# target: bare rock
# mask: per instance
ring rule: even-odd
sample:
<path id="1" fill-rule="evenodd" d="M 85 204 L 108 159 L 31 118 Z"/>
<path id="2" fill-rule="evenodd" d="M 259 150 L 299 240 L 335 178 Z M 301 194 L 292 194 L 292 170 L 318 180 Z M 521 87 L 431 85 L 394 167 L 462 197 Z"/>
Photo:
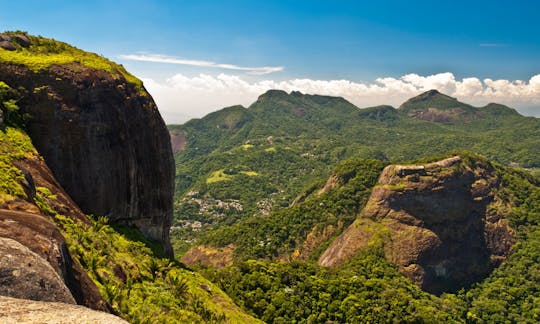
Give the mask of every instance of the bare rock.
<path id="1" fill-rule="evenodd" d="M 3 263 L 0 267 L 0 295 L 36 300 L 61 302 L 75 304 L 75 300 L 59 275 L 47 261 L 18 242 L 14 240 L 6 238 L 0 238 L 0 259 Z"/>
<path id="2" fill-rule="evenodd" d="M 1 42 L 0 40 L 0 48 L 2 48 L 6 50 L 12 51 L 16 50 L 16 48 L 11 42 L 6 40 L 2 40 Z"/>
<path id="3" fill-rule="evenodd" d="M 1 322 L 6 324 L 25 323 L 37 323 L 60 324 L 78 323 L 91 324 L 124 324 L 128 322 L 116 316 L 106 313 L 92 310 L 86 307 L 56 302 L 46 302 L 12 298 L 0 296 L 0 314 Z"/>
<path id="4" fill-rule="evenodd" d="M 148 239 L 162 242 L 166 253 L 172 254 L 169 238 L 169 229 L 171 224 L 174 188 L 174 162 L 169 134 L 153 100 L 148 94 L 120 76 L 101 70 L 92 69 L 77 63 L 51 66 L 48 70 L 36 73 L 23 66 L 0 62 L 0 78 L 13 87 L 27 89 L 27 95 L 19 103 L 23 114 L 28 115 L 27 130 L 34 144 L 59 183 L 85 214 L 104 215 L 115 221 L 137 226 Z"/>
<path id="5" fill-rule="evenodd" d="M 356 221 L 335 240 L 319 259 L 319 264 L 325 266 L 336 266 L 348 260 L 361 250 L 369 246 L 375 240 L 380 240 L 383 244 L 386 258 L 398 265 L 401 272 L 425 290 L 436 294 L 447 291 L 454 291 L 484 278 L 507 257 L 515 239 L 514 234 L 504 217 L 503 212 L 497 212 L 495 208 L 487 208 L 490 204 L 495 203 L 495 194 L 500 184 L 500 179 L 489 162 L 475 161 L 466 163 L 458 156 L 447 159 L 422 165 L 391 165 L 386 167 L 381 174 L 364 209 Z"/>
<path id="6" fill-rule="evenodd" d="M 25 35 L 21 34 L 16 34 L 11 37 L 11 40 L 17 43 L 21 46 L 27 48 L 25 47 L 29 47 L 31 43 L 29 38 Z"/>

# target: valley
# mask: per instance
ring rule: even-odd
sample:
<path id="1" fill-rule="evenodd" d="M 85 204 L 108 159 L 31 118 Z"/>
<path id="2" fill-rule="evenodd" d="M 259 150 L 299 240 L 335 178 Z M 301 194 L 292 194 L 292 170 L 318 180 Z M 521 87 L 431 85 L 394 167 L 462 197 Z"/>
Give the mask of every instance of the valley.
<path id="1" fill-rule="evenodd" d="M 338 323 L 395 322 L 434 323 L 534 323 L 540 321 L 540 177 L 540 118 L 523 116 L 514 109 L 494 102 L 477 108 L 433 89 L 406 100 L 397 108 L 387 105 L 364 108 L 355 106 L 344 98 L 275 90 L 264 91 L 250 106 L 230 106 L 180 125 L 167 125 L 144 84 L 121 65 L 63 42 L 22 32 L 0 33 L 0 299 L 0 321 L 56 322 L 61 312 L 92 321 L 147 323 Z"/>

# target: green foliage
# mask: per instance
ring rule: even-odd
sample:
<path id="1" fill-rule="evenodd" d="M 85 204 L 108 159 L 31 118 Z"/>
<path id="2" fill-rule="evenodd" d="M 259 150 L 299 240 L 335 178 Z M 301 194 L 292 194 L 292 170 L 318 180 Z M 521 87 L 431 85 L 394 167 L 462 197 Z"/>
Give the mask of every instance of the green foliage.
<path id="1" fill-rule="evenodd" d="M 185 133 L 186 148 L 175 156 L 177 166 L 175 216 L 175 230 L 172 236 L 176 248 L 181 252 L 200 241 L 207 231 L 219 231 L 215 242 L 204 238 L 204 242 L 217 244 L 238 233 L 235 227 L 228 233 L 227 227 L 240 221 L 253 226 L 263 221 L 256 220 L 271 212 L 285 208 L 312 183 L 326 180 L 335 166 L 344 159 L 365 158 L 386 161 L 409 161 L 444 153 L 450 150 L 469 150 L 483 154 L 491 160 L 508 165 L 512 163 L 531 168 L 540 166 L 540 121 L 536 118 L 521 116 L 510 108 L 498 105 L 489 105 L 483 108 L 475 108 L 443 95 L 408 105 L 413 108 L 431 107 L 464 109 L 482 117 L 451 124 L 444 124 L 414 119 L 407 116 L 405 111 L 386 106 L 359 109 L 341 98 L 305 95 L 280 91 L 269 91 L 248 108 L 238 106 L 226 108 L 200 119 L 190 121 L 183 125 L 170 126 L 171 130 Z M 224 210 L 206 206 L 220 204 L 216 200 L 239 203 L 243 208 Z M 217 169 L 233 177 L 225 181 L 207 183 Z M 238 174 L 246 171 L 256 172 L 259 176 L 249 179 Z M 199 221 L 203 227 L 189 227 Z"/>
<path id="2" fill-rule="evenodd" d="M 30 39 L 31 45 L 27 48 L 21 46 L 13 42 L 17 49 L 14 51 L 10 51 L 0 48 L 0 61 L 8 62 L 27 66 L 31 70 L 37 72 L 45 69 L 54 64 L 62 64 L 79 63 L 87 67 L 99 70 L 104 70 L 116 76 L 125 78 L 129 82 L 135 85 L 141 94 L 146 94 L 141 81 L 126 71 L 124 67 L 113 62 L 97 54 L 86 52 L 68 44 L 53 39 L 49 39 L 39 36 L 34 36 L 24 33 L 24 35 Z M 6 34 L 21 34 L 21 32 L 9 32 Z"/>
<path id="3" fill-rule="evenodd" d="M 528 234 L 526 239 L 515 246 L 514 251 L 507 262 L 494 271 L 492 275 L 469 291 L 463 292 L 460 297 L 470 302 L 468 317 L 479 323 L 499 323 L 503 322 L 520 323 L 538 323 L 540 319 L 540 293 L 538 288 L 540 281 L 540 252 L 538 248 L 540 244 L 540 228 Z"/>
<path id="4" fill-rule="evenodd" d="M 352 223 L 358 213 L 366 203 L 372 188 L 385 164 L 375 160 L 347 160 L 340 164 L 334 172 L 337 181 L 336 188 L 321 195 L 311 195 L 301 204 L 274 212 L 262 217 L 248 218 L 230 226 L 226 226 L 204 233 L 199 242 L 205 244 L 224 246 L 231 244 L 236 246 L 235 255 L 238 260 L 269 258 L 276 258 L 288 255 L 301 248 L 311 230 L 318 234 L 323 232 L 328 227 L 342 229 Z M 314 253 L 312 257 L 316 257 L 318 253 Z M 336 231 L 335 236 L 340 232 Z"/>
<path id="5" fill-rule="evenodd" d="M 24 177 L 21 171 L 13 165 L 13 160 L 14 161 L 35 155 L 36 153 L 29 137 L 19 129 L 8 126 L 4 130 L 0 129 L 0 203 L 12 200 L 16 197 L 22 198 L 26 198 L 26 194 L 21 184 L 23 183 Z"/>
<path id="6" fill-rule="evenodd" d="M 240 263 L 221 269 L 203 268 L 202 272 L 211 280 L 219 284 L 235 302 L 253 315 L 268 323 L 376 323 L 393 322 L 412 323 L 461 322 L 465 309 L 462 303 L 447 305 L 444 300 L 423 292 L 411 282 L 399 274 L 395 266 L 385 261 L 380 247 L 375 247 L 370 250 L 364 251 L 343 268 L 337 269 L 321 268 L 312 263 L 297 262 L 289 263 L 275 263 L 259 261 L 249 261 Z"/>
<path id="7" fill-rule="evenodd" d="M 12 126 L 19 127 L 23 126 L 23 119 L 19 112 L 19 108 L 17 103 L 21 95 L 15 90 L 10 87 L 4 82 L 0 80 L 0 127 L 3 127 L 3 123 L 7 124 Z"/>
<path id="8" fill-rule="evenodd" d="M 239 323 L 253 321 L 235 307 L 225 294 L 198 274 L 188 270 L 175 261 L 157 256 L 146 244 L 142 234 L 138 233 L 139 240 L 133 240 L 120 233 L 107 223 L 107 217 L 98 217 L 90 226 L 55 213 L 55 220 L 60 226 L 63 234 L 66 238 L 71 254 L 83 267 L 98 287 L 102 295 L 120 315 L 134 323 L 171 323 L 230 322 Z M 131 237 L 135 236 L 136 229 L 131 229 Z"/>

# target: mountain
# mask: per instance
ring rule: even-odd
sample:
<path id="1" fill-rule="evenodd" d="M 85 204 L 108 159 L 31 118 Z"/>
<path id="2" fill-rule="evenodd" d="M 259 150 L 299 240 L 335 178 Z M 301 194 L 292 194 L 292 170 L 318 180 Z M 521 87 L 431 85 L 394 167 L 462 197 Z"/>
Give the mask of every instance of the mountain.
<path id="1" fill-rule="evenodd" d="M 441 93 L 436 90 L 430 90 L 406 101 L 397 109 L 412 118 L 442 123 L 456 123 L 478 119 L 484 119 L 495 116 L 515 116 L 519 114 L 513 109 L 503 105 L 492 103 L 480 108 L 476 108 L 470 105 L 460 102 L 456 99 Z"/>
<path id="2" fill-rule="evenodd" d="M 77 304 L 100 311 L 112 313 L 132 322 L 258 322 L 238 308 L 218 287 L 173 259 L 168 237 L 171 220 L 174 188 L 174 165 L 168 132 L 152 99 L 139 81 L 120 66 L 98 55 L 82 51 L 64 43 L 19 32 L 0 33 L 0 242 L 0 299 L 2 320 L 23 321 L 27 320 L 61 322 L 78 315 L 91 321 L 113 321 L 115 317 L 73 305 Z M 61 318 L 61 310 L 71 313 Z M 54 305 L 56 312 L 44 309 Z"/>
<path id="3" fill-rule="evenodd" d="M 526 172 L 501 165 L 469 152 L 457 151 L 408 163 L 388 165 L 374 160 L 350 160 L 341 162 L 328 179 L 304 193 L 294 206 L 273 212 L 266 216 L 247 219 L 228 228 L 222 227 L 208 240 L 235 247 L 232 256 L 240 260 L 226 266 L 202 268 L 205 276 L 215 282 L 249 313 L 268 322 L 286 322 L 306 320 L 344 322 L 384 322 L 396 319 L 406 322 L 470 322 L 474 323 L 506 321 L 532 323 L 537 321 L 538 280 L 540 276 L 539 252 L 537 246 L 540 242 L 540 181 Z"/>
<path id="4" fill-rule="evenodd" d="M 479 114 L 477 109 L 472 106 L 460 102 L 456 99 L 443 94 L 435 90 L 430 90 L 406 101 L 397 109 L 407 114 L 407 116 L 417 119 L 425 120 L 444 123 L 451 123 L 466 120 L 472 120 L 484 117 L 480 114 Z"/>
<path id="5" fill-rule="evenodd" d="M 260 96 L 250 107 L 233 106 L 213 113 L 201 119 L 192 120 L 183 125 L 169 125 L 169 130 L 183 147 L 174 154 L 177 165 L 175 215 L 171 234 L 175 250 L 181 254 L 196 246 L 183 260 L 190 264 L 200 257 L 217 252 L 208 230 L 231 226 L 242 220 L 261 216 L 288 206 L 303 192 L 315 182 L 325 181 L 339 161 L 350 158 L 368 158 L 386 161 L 405 161 L 442 153 L 455 149 L 476 151 L 495 161 L 535 169 L 540 165 L 540 122 L 538 118 L 520 116 L 515 110 L 502 105 L 494 104 L 476 108 L 433 90 L 410 99 L 397 109 L 386 105 L 361 109 L 341 98 L 272 90 Z M 446 113 L 448 118 L 422 118 L 428 116 L 441 116 Z M 419 116 L 420 112 L 427 112 L 431 110 L 430 114 Z"/>
<path id="6" fill-rule="evenodd" d="M 366 248 L 376 240 L 383 240 L 386 258 L 397 264 L 402 273 L 425 290 L 435 293 L 462 288 L 485 277 L 507 257 L 516 239 L 506 215 L 514 206 L 496 193 L 503 190 L 501 175 L 490 162 L 477 158 L 465 159 L 457 155 L 446 159 L 425 164 L 388 166 L 382 171 L 366 205 L 358 217 L 331 245 L 320 257 L 319 264 L 326 266 L 334 266 L 350 259 L 360 250 Z"/>
<path id="7" fill-rule="evenodd" d="M 26 131 L 61 185 L 86 214 L 106 215 L 110 218 L 138 226 L 149 238 L 163 242 L 166 249 L 171 254 L 168 235 L 172 214 L 174 164 L 167 130 L 154 102 L 144 89 L 141 83 L 119 66 L 97 55 L 84 52 L 72 47 L 67 44 L 28 35 L 16 34 L 4 34 L 3 38 L 12 37 L 11 43 L 17 50 L 0 50 L 0 79 L 14 89 L 24 88 L 24 93 L 17 100 L 21 114 L 25 116 Z M 28 41 L 21 45 L 16 41 L 17 37 L 25 37 Z M 152 167 L 160 164 L 160 168 Z"/>

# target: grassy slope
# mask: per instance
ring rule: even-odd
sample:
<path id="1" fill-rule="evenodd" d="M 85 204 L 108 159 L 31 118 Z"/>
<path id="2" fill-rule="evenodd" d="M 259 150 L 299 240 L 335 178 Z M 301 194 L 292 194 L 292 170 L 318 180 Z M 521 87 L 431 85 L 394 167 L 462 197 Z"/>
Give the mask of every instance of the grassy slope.
<path id="1" fill-rule="evenodd" d="M 0 61 L 24 65 L 34 72 L 38 72 L 46 69 L 50 66 L 56 64 L 60 64 L 79 63 L 87 67 L 99 70 L 104 70 L 116 76 L 122 76 L 129 82 L 134 84 L 139 90 L 141 94 L 145 94 L 141 81 L 126 71 L 124 67 L 94 53 L 86 52 L 68 44 L 53 39 L 49 39 L 39 36 L 34 36 L 19 32 L 8 32 L 5 34 L 23 34 L 30 39 L 31 47 L 25 48 L 13 42 L 17 49 L 14 51 L 10 51 L 0 48 Z"/>

